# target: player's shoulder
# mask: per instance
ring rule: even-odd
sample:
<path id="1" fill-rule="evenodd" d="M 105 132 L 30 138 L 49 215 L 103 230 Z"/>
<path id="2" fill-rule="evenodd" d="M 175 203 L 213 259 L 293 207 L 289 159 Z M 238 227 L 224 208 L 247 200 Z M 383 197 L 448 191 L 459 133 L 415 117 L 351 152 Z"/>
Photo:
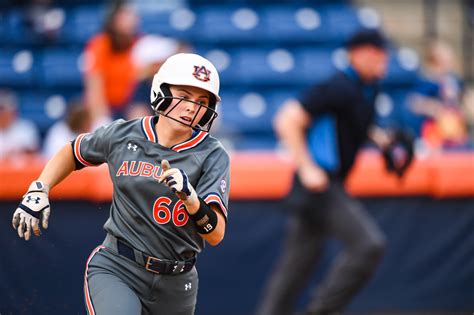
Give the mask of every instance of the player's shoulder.
<path id="1" fill-rule="evenodd" d="M 208 150 L 212 148 L 214 150 L 227 152 L 220 140 L 210 134 L 208 134 L 204 142 L 205 146 L 206 144 L 206 149 Z"/>
<path id="2" fill-rule="evenodd" d="M 214 156 L 218 156 L 221 158 L 228 160 L 230 159 L 229 154 L 228 152 L 220 141 L 212 135 L 208 134 L 201 148 L 201 152 L 202 152 L 207 156 L 205 157 Z"/>

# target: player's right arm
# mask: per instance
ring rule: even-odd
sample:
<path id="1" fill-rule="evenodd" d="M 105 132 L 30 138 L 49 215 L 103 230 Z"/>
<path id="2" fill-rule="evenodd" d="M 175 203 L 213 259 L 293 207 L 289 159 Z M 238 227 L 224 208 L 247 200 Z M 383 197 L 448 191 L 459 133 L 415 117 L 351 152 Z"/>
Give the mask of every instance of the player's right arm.
<path id="1" fill-rule="evenodd" d="M 70 143 L 68 143 L 50 159 L 47 163 L 38 179 L 40 181 L 46 184 L 51 188 L 58 184 L 71 173 L 75 170 L 76 167 L 72 147 Z"/>
<path id="2" fill-rule="evenodd" d="M 41 234 L 40 223 L 44 229 L 48 229 L 48 223 L 50 212 L 49 198 L 48 196 L 50 188 L 54 187 L 70 174 L 76 168 L 71 144 L 66 144 L 46 165 L 38 179 L 32 182 L 22 200 L 13 215 L 12 222 L 13 227 L 17 232 L 20 238 L 27 240 L 31 237 L 31 232 L 38 236 Z"/>
<path id="3" fill-rule="evenodd" d="M 310 125 L 312 120 L 311 116 L 303 107 L 299 101 L 293 99 L 286 102 L 275 116 L 273 123 L 274 128 L 279 138 L 290 152 L 296 165 L 299 177 L 303 185 L 308 189 L 312 191 L 322 191 L 326 189 L 329 182 L 327 174 L 316 163 L 312 158 L 309 150 L 306 135 L 306 131 Z"/>

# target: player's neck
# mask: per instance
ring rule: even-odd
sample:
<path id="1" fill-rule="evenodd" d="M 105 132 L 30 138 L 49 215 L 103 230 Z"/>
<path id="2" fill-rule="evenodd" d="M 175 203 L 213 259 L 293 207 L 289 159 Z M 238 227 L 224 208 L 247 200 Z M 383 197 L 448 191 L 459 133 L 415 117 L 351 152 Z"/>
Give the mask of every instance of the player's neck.
<path id="1" fill-rule="evenodd" d="M 158 139 L 158 143 L 163 146 L 169 148 L 175 145 L 183 142 L 189 139 L 192 135 L 192 129 L 181 125 L 177 125 L 172 123 L 170 124 L 166 121 L 163 120 L 161 123 L 157 122 L 155 126 L 156 131 Z"/>

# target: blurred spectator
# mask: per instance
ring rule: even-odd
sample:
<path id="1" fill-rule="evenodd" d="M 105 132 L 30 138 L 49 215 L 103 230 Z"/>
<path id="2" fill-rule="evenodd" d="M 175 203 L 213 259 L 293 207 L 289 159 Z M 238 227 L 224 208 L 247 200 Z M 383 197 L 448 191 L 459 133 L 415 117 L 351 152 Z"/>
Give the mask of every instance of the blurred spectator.
<path id="1" fill-rule="evenodd" d="M 32 0 L 28 1 L 25 1 L 22 13 L 23 15 L 23 21 L 27 27 L 35 36 L 47 42 L 54 42 L 58 38 L 60 29 L 64 21 L 64 12 L 60 9 L 53 7 L 53 0 Z"/>
<path id="2" fill-rule="evenodd" d="M 64 146 L 64 144 L 75 139 L 79 134 L 91 131 L 92 125 L 92 118 L 89 109 L 84 106 L 82 102 L 78 101 L 73 101 L 68 107 L 68 111 L 64 120 L 61 120 L 55 123 L 47 132 L 43 146 L 42 156 L 48 160 Z"/>
<path id="3" fill-rule="evenodd" d="M 32 122 L 18 117 L 17 108 L 17 99 L 13 92 L 6 90 L 0 90 L 0 159 L 17 158 L 22 154 L 28 154 L 35 153 L 39 150 L 40 140 L 39 132 L 35 124 Z"/>
<path id="4" fill-rule="evenodd" d="M 466 119 L 466 123 L 468 131 L 469 139 L 472 148 L 474 145 L 474 87 L 469 87 L 465 89 L 463 100 L 463 110 L 464 116 Z"/>
<path id="5" fill-rule="evenodd" d="M 438 40 L 432 40 L 426 47 L 424 68 L 420 80 L 413 93 L 409 103 L 409 107 L 412 112 L 417 115 L 419 119 L 415 126 L 418 136 L 431 148 L 438 148 L 463 145 L 467 139 L 466 125 L 462 107 L 462 100 L 463 84 L 460 79 L 454 72 L 456 61 L 452 47 L 445 42 Z"/>
<path id="6" fill-rule="evenodd" d="M 150 38 L 145 36 L 149 43 L 140 40 L 139 27 L 139 17 L 134 7 L 126 1 L 114 1 L 108 10 L 103 31 L 89 40 L 86 47 L 85 88 L 86 104 L 90 108 L 95 125 L 100 124 L 109 120 L 124 117 L 127 105 L 132 99 L 138 83 L 157 71 L 160 64 L 170 55 L 174 54 L 179 46 L 170 39 L 163 40 L 161 46 L 157 44 L 158 37 L 154 37 L 153 47 L 149 46 Z M 142 46 L 149 50 L 144 52 Z M 141 59 L 145 52 L 146 56 Z"/>

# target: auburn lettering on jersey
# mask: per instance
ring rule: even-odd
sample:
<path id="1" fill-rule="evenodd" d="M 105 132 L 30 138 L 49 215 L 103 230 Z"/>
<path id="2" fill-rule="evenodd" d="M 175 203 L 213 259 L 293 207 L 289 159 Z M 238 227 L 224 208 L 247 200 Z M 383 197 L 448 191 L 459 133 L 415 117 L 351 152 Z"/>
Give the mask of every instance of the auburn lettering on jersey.
<path id="1" fill-rule="evenodd" d="M 154 165 L 148 162 L 141 161 L 137 161 L 133 160 L 134 161 L 123 161 L 116 174 L 116 177 L 123 176 L 133 176 L 152 177 L 157 180 L 158 180 L 162 172 L 160 165 Z"/>

